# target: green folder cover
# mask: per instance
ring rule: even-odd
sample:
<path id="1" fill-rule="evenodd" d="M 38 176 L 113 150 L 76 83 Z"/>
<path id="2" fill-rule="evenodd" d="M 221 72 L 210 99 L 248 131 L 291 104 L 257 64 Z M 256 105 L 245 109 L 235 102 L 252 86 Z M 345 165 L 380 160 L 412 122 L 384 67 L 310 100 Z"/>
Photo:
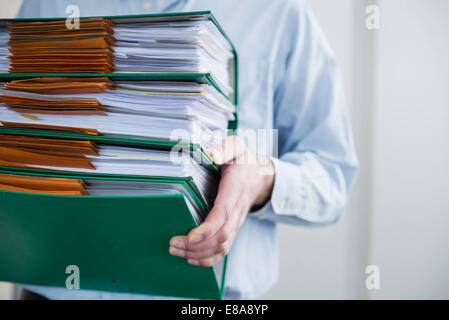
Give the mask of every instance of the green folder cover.
<path id="1" fill-rule="evenodd" d="M 197 223 L 188 209 L 184 195 L 132 196 L 76 196 L 33 194 L 6 191 L 0 191 L 0 232 L 2 240 L 0 244 L 0 280 L 21 283 L 59 287 L 65 287 L 66 279 L 70 275 L 65 273 L 68 266 L 75 265 L 80 269 L 80 288 L 91 290 L 211 299 L 219 299 L 223 297 L 226 258 L 220 268 L 206 268 L 189 265 L 184 259 L 171 256 L 168 252 L 169 239 L 174 235 L 187 234 L 190 229 L 196 227 Z M 94 179 L 121 179 L 141 181 L 159 181 L 185 184 L 189 189 L 189 178 L 165 180 L 160 178 L 114 177 L 114 175 L 74 174 L 59 172 L 43 174 L 47 170 L 19 169 L 0 167 L 0 172 L 17 174 Z"/>

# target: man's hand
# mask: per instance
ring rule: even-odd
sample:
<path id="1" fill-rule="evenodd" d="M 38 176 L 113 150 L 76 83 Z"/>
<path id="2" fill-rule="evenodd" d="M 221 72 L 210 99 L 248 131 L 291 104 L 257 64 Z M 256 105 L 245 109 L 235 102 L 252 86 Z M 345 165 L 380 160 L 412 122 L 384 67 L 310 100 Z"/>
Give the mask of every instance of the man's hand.
<path id="1" fill-rule="evenodd" d="M 175 236 L 171 238 L 169 251 L 172 255 L 186 258 L 189 264 L 207 267 L 213 265 L 227 255 L 239 230 L 243 224 L 249 211 L 254 207 L 261 207 L 270 199 L 274 181 L 274 168 L 270 159 L 256 155 L 250 152 L 242 140 L 236 136 L 227 138 L 220 144 L 207 151 L 215 163 L 221 166 L 221 178 L 218 193 L 214 206 L 203 223 L 199 226 L 191 230 L 187 236 Z"/>

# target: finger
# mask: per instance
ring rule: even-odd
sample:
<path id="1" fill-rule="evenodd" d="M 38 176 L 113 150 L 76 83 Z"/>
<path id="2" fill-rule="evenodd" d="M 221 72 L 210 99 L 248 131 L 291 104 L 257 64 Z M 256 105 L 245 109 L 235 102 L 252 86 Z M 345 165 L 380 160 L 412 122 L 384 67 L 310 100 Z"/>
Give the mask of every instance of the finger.
<path id="1" fill-rule="evenodd" d="M 199 244 L 188 247 L 187 237 L 183 236 L 176 236 L 171 238 L 170 242 L 169 253 L 172 255 L 180 257 L 197 259 L 209 257 L 221 252 L 228 248 L 228 243 L 232 241 L 227 241 L 227 243 L 222 243 L 218 240 L 223 237 L 220 232 L 214 236 L 206 240 L 199 243 Z"/>
<path id="2" fill-rule="evenodd" d="M 223 243 L 232 242 L 235 237 L 236 233 L 236 228 L 232 225 L 226 225 L 222 228 L 212 237 L 195 244 L 189 244 L 184 250 L 192 252 L 197 252 L 206 251 L 212 248 L 218 247 Z"/>
<path id="3" fill-rule="evenodd" d="M 177 249 L 182 249 L 182 250 L 186 248 L 188 244 L 187 236 L 173 236 L 170 240 L 169 245 L 170 243 L 170 247 L 179 248 Z"/>
<path id="4" fill-rule="evenodd" d="M 212 159 L 217 165 L 221 165 L 229 162 L 245 153 L 248 149 L 242 139 L 237 136 L 229 136 L 222 141 L 222 142 L 215 146 L 211 148 L 207 151 Z"/>
<path id="5" fill-rule="evenodd" d="M 194 244 L 189 244 L 188 240 L 186 236 L 175 236 L 171 238 L 170 243 L 170 247 L 182 250 L 197 251 L 203 251 L 215 247 L 220 243 L 219 239 L 223 239 L 224 237 L 220 231 L 213 236 L 198 243 Z M 225 229 L 224 233 L 228 232 Z M 217 235 L 220 233 L 220 236 Z"/>
<path id="6" fill-rule="evenodd" d="M 185 250 L 176 248 L 171 246 L 169 248 L 169 252 L 171 255 L 183 258 L 186 258 Z"/>
<path id="7" fill-rule="evenodd" d="M 226 222 L 229 218 L 229 214 L 225 207 L 221 205 L 215 205 L 211 211 L 208 215 L 203 223 L 199 226 L 191 230 L 187 236 L 189 245 L 192 244 L 198 243 L 213 236 Z"/>
<path id="8" fill-rule="evenodd" d="M 223 258 L 223 256 L 219 254 L 215 255 L 215 256 L 203 259 L 198 259 L 200 260 L 194 259 L 189 259 L 186 261 L 190 264 L 198 266 L 206 267 L 210 267 L 216 264 L 219 260 Z"/>
<path id="9" fill-rule="evenodd" d="M 195 252 L 205 251 L 215 247 L 219 244 L 217 233 L 215 235 L 211 237 L 197 243 L 191 244 L 193 243 L 188 243 L 187 247 L 184 250 Z"/>
<path id="10" fill-rule="evenodd" d="M 214 255 L 219 254 L 223 256 L 227 255 L 239 228 L 234 226 L 234 224 L 225 224 L 215 235 L 210 238 L 193 245 L 188 243 L 185 236 L 176 236 L 171 239 L 170 244 L 170 254 L 180 257 L 190 259 L 199 260 L 214 256 Z M 238 219 L 237 223 L 241 223 L 240 219 Z"/>
<path id="11" fill-rule="evenodd" d="M 204 251 L 190 251 L 188 250 L 184 251 L 184 254 L 185 258 L 199 260 L 209 258 L 214 256 L 218 254 L 219 255 L 226 256 L 229 252 L 232 244 L 232 240 L 224 242 L 223 242 L 214 247 Z"/>
<path id="12" fill-rule="evenodd" d="M 232 235 L 235 228 L 239 213 L 236 207 L 239 203 L 238 194 L 233 192 L 232 196 L 226 197 L 228 198 L 221 197 L 221 201 L 217 196 L 217 200 L 212 210 L 204 222 L 199 226 L 191 230 L 187 236 L 188 241 L 187 248 L 190 249 L 209 247 L 215 245 L 217 240 L 221 242 L 227 241 Z M 220 201 L 227 202 L 223 199 L 229 199 L 229 201 L 236 212 L 232 213 L 231 212 L 228 205 L 221 204 Z"/>
<path id="13" fill-rule="evenodd" d="M 181 253 L 183 257 L 189 259 L 193 259 L 198 260 L 203 258 L 209 257 L 213 254 L 218 253 L 218 254 L 227 255 L 240 227 L 242 226 L 245 220 L 246 216 L 245 214 L 240 214 L 245 210 L 247 210 L 245 206 L 237 205 L 235 209 L 241 211 L 234 216 L 236 217 L 232 222 L 226 222 L 223 226 L 215 235 L 210 238 L 195 244 L 188 244 L 186 249 Z"/>
<path id="14" fill-rule="evenodd" d="M 221 253 L 226 255 L 229 251 L 231 245 L 235 236 L 235 233 L 226 238 L 226 241 L 222 241 L 224 238 L 221 233 L 217 233 L 215 236 L 190 247 L 182 248 L 178 246 L 173 246 L 171 241 L 169 250 L 170 254 L 176 256 L 185 258 L 198 259 L 206 258 L 212 256 L 216 254 Z"/>
<path id="15" fill-rule="evenodd" d="M 242 196 L 241 190 L 242 186 L 241 184 L 234 185 L 233 180 L 231 176 L 226 175 L 220 180 L 219 190 L 213 207 L 203 223 L 198 227 L 191 230 L 188 235 L 188 241 L 189 245 L 193 245 L 211 237 L 226 223 L 228 223 L 232 226 L 238 212 L 231 212 L 231 207 L 233 211 L 241 201 L 239 200 Z"/>
<path id="16" fill-rule="evenodd" d="M 232 240 L 227 242 L 221 243 L 216 246 L 207 249 L 202 251 L 195 251 L 183 250 L 171 247 L 170 248 L 170 253 L 173 255 L 184 258 L 198 260 L 209 258 L 214 256 L 218 254 L 224 256 L 228 254 L 231 246 Z"/>

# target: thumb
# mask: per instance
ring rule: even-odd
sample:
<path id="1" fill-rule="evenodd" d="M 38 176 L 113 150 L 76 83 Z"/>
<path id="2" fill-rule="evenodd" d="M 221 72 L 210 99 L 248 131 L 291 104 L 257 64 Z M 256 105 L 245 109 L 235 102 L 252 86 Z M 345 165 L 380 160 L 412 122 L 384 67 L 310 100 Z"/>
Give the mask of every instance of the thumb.
<path id="1" fill-rule="evenodd" d="M 203 223 L 199 226 L 191 230 L 187 236 L 188 242 L 190 244 L 195 244 L 214 235 L 224 224 L 227 220 L 227 216 L 226 210 L 224 206 L 217 203 L 210 212 Z"/>

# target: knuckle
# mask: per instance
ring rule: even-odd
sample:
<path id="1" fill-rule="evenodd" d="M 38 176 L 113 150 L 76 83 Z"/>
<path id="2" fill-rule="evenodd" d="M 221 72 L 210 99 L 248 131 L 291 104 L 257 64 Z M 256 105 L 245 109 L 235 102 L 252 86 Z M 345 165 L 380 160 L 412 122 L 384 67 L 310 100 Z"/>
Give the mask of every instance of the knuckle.
<path id="1" fill-rule="evenodd" d="M 232 232 L 233 231 L 229 228 L 225 227 L 221 230 L 218 241 L 219 240 L 220 243 L 223 243 L 227 241 L 231 238 Z"/>
<path id="2" fill-rule="evenodd" d="M 219 252 L 222 256 L 226 256 L 229 252 L 230 248 L 230 245 L 226 242 L 219 244 Z"/>
<path id="3" fill-rule="evenodd" d="M 202 231 L 201 233 L 204 238 L 209 238 L 211 236 L 212 232 L 212 228 L 210 227 L 205 227 Z"/>
<path id="4" fill-rule="evenodd" d="M 196 259 L 201 258 L 202 254 L 202 252 L 200 251 L 186 251 L 186 253 L 185 254 L 187 259 Z"/>
<path id="5" fill-rule="evenodd" d="M 213 222 L 211 221 L 206 221 L 198 227 L 197 228 L 197 234 L 200 234 L 203 238 L 207 238 L 210 237 L 213 231 Z"/>
<path id="6" fill-rule="evenodd" d="M 209 258 L 210 259 L 204 259 L 200 260 L 200 265 L 204 267 L 210 267 L 214 265 L 214 260 Z"/>

